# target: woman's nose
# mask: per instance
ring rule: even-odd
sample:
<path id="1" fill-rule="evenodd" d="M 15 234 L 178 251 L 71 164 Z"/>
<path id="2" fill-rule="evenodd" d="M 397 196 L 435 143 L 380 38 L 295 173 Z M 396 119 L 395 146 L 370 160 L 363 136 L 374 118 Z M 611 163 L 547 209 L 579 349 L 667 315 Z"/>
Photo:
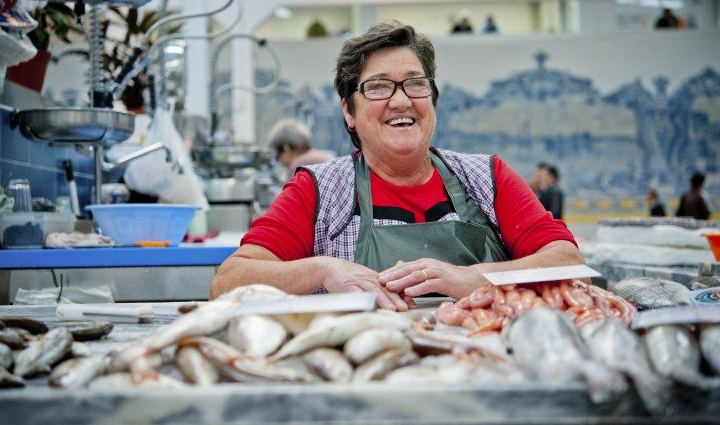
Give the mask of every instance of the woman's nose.
<path id="1" fill-rule="evenodd" d="M 412 104 L 412 100 L 407 96 L 402 87 L 397 87 L 394 94 L 390 97 L 389 101 L 389 105 L 391 108 L 396 107 L 408 107 Z"/>

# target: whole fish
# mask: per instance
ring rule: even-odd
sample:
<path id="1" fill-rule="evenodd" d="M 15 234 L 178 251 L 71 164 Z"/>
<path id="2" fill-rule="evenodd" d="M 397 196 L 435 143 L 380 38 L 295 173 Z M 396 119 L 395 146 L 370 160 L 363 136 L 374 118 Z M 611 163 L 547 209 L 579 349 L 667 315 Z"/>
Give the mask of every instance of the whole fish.
<path id="1" fill-rule="evenodd" d="M 228 343 L 241 351 L 245 354 L 252 357 L 266 357 L 277 350 L 287 337 L 287 330 L 279 323 L 270 317 L 257 315 L 238 316 L 230 320 L 226 332 L 226 339 Z"/>
<path id="2" fill-rule="evenodd" d="M 264 359 L 248 357 L 234 347 L 217 340 L 206 337 L 196 337 L 191 339 L 184 340 L 181 344 L 196 346 L 200 352 L 214 364 L 223 375 L 235 381 L 242 382 L 265 382 L 269 381 L 288 382 L 316 382 L 319 378 L 294 369 L 275 366 Z"/>
<path id="3" fill-rule="evenodd" d="M 274 287 L 258 284 L 253 284 L 236 288 L 223 294 L 215 300 L 205 303 L 194 310 L 179 317 L 171 323 L 158 330 L 156 334 L 148 338 L 143 344 L 147 346 L 149 352 L 153 352 L 173 344 L 186 337 L 210 335 L 225 328 L 233 316 L 236 307 L 246 300 L 273 300 L 287 298 L 288 294 Z"/>
<path id="4" fill-rule="evenodd" d="M 173 344 L 184 338 L 188 337 L 210 335 L 225 328 L 231 319 L 238 304 L 228 299 L 218 299 L 207 303 L 190 312 L 179 317 L 171 323 L 160 328 L 157 333 L 147 338 L 141 345 L 146 345 L 150 352 L 156 351 Z"/>
<path id="5" fill-rule="evenodd" d="M 681 305 L 692 305 L 693 301 L 688 288 L 679 283 L 665 279 L 653 277 L 634 277 L 621 280 L 611 287 L 610 291 L 633 303 L 640 309 L 651 309 Z"/>
<path id="6" fill-rule="evenodd" d="M 689 282 L 689 287 L 691 291 L 710 288 L 711 287 L 716 287 L 720 286 L 720 277 L 716 276 L 700 276 Z"/>
<path id="7" fill-rule="evenodd" d="M 720 375 L 720 324 L 704 325 L 701 329 L 699 342 L 702 354 L 709 365 L 716 375 Z"/>
<path id="8" fill-rule="evenodd" d="M 209 386 L 219 382 L 219 373 L 217 369 L 196 347 L 188 346 L 182 346 L 176 351 L 175 358 L 176 365 L 186 380 L 191 383 L 201 386 Z"/>
<path id="9" fill-rule="evenodd" d="M 309 351 L 302 355 L 303 361 L 312 369 L 327 381 L 338 382 L 349 382 L 353 373 L 353 367 L 341 351 L 331 348 L 320 347 Z"/>
<path id="10" fill-rule="evenodd" d="M 392 314 L 373 312 L 362 312 L 343 315 L 329 318 L 316 325 L 312 325 L 305 331 L 297 335 L 283 346 L 271 358 L 277 360 L 292 355 L 299 354 L 316 347 L 334 347 L 342 344 L 355 335 L 370 328 L 391 328 L 401 330 L 409 328 L 412 323 L 409 319 L 397 313 Z"/>
<path id="11" fill-rule="evenodd" d="M 486 357 L 509 360 L 510 357 L 502 337 L 497 333 L 491 333 L 470 337 L 466 335 L 415 328 L 411 328 L 404 333 L 409 338 L 416 350 L 420 350 L 430 347 L 442 351 L 450 352 L 457 348 L 465 350 L 472 350 L 482 354 Z"/>
<path id="12" fill-rule="evenodd" d="M 396 369 L 418 363 L 419 359 L 418 354 L 413 351 L 408 347 L 402 347 L 389 350 L 378 354 L 364 363 L 356 369 L 352 379 L 354 383 L 363 382 L 367 382 L 375 380 L 382 380 L 391 372 Z"/>
<path id="13" fill-rule="evenodd" d="M 91 355 L 92 351 L 86 343 L 74 341 L 71 347 L 71 357 L 87 357 Z"/>
<path id="14" fill-rule="evenodd" d="M 298 355 L 292 356 L 273 362 L 272 367 L 294 370 L 299 374 L 304 376 L 313 377 L 307 381 L 309 382 L 321 382 L 325 379 L 321 376 L 311 367 L 304 360 L 301 356 Z"/>
<path id="15" fill-rule="evenodd" d="M 599 327 L 595 327 L 593 332 L 586 339 L 591 352 L 595 359 L 613 368 L 621 371 L 631 378 L 645 406 L 649 412 L 656 414 L 664 413 L 666 405 L 670 397 L 666 384 L 653 370 L 650 364 L 640 337 L 615 319 L 605 319 Z"/>
<path id="16" fill-rule="evenodd" d="M 108 363 L 108 358 L 105 356 L 90 356 L 70 359 L 63 362 L 54 368 L 48 378 L 49 385 L 54 387 L 69 388 L 80 388 L 85 386 L 94 379 L 104 373 Z"/>
<path id="17" fill-rule="evenodd" d="M 0 320 L 5 326 L 10 327 L 23 329 L 29 332 L 34 335 L 47 333 L 49 329 L 43 322 L 25 317 L 19 316 L 3 316 Z"/>
<path id="18" fill-rule="evenodd" d="M 79 342 L 95 340 L 107 336 L 112 330 L 114 326 L 113 323 L 102 321 L 67 321 L 62 322 L 62 326 L 66 327 L 72 334 L 74 341 Z"/>
<path id="19" fill-rule="evenodd" d="M 183 388 L 187 386 L 184 383 L 172 377 L 160 374 L 150 378 L 139 381 L 134 380 L 130 373 L 113 373 L 113 374 L 102 376 L 95 379 L 89 383 L 88 388 L 94 390 L 100 389 L 101 390 L 109 389 L 146 387 L 153 388 Z"/>
<path id="20" fill-rule="evenodd" d="M 699 346 L 687 327 L 678 325 L 665 325 L 652 328 L 645 333 L 642 338 L 649 358 L 654 368 L 660 375 L 688 385 L 702 389 L 710 389 L 718 387 L 720 380 L 706 377 L 699 372 L 701 357 Z"/>
<path id="21" fill-rule="evenodd" d="M 296 335 L 308 329 L 309 325 L 316 317 L 319 313 L 288 313 L 282 314 L 270 315 L 270 317 L 278 322 L 292 335 Z"/>
<path id="22" fill-rule="evenodd" d="M 406 340 L 402 332 L 396 329 L 375 328 L 364 331 L 354 336 L 347 341 L 344 346 L 344 354 L 355 364 L 360 364 L 369 358 L 381 352 L 407 344 Z"/>
<path id="23" fill-rule="evenodd" d="M 0 367 L 0 388 L 21 387 L 25 387 L 25 382 L 22 378 L 11 373 L 4 368 Z"/>
<path id="24" fill-rule="evenodd" d="M 404 385 L 413 384 L 431 384 L 444 383 L 443 377 L 435 366 L 420 364 L 415 364 L 413 365 L 405 366 L 392 371 L 386 376 L 385 381 L 389 384 L 400 384 Z"/>
<path id="25" fill-rule="evenodd" d="M 468 378 L 468 383 L 519 383 L 528 381 L 527 377 L 520 367 L 514 361 L 494 360 L 486 358 L 481 358 L 473 360 L 473 368 L 471 373 Z M 444 374 L 444 368 L 443 366 L 439 367 L 441 374 Z"/>
<path id="26" fill-rule="evenodd" d="M 13 352 L 11 348 L 4 344 L 0 342 L 0 368 L 9 369 L 13 362 Z"/>
<path id="27" fill-rule="evenodd" d="M 0 331 L 0 342 L 8 346 L 13 349 L 20 349 L 25 348 L 27 339 L 26 337 L 30 334 L 22 328 L 7 327 Z"/>
<path id="28" fill-rule="evenodd" d="M 291 297 L 288 293 L 278 288 L 272 286 L 261 284 L 250 284 L 252 285 L 241 286 L 220 295 L 216 300 L 227 300 L 237 304 L 249 300 L 279 300 Z"/>
<path id="29" fill-rule="evenodd" d="M 622 375 L 601 363 L 592 359 L 586 344 L 582 339 L 577 328 L 564 313 L 559 310 L 547 307 L 537 307 L 520 315 L 504 328 L 503 333 L 507 347 L 513 352 L 513 358 L 528 376 L 541 381 L 558 382 L 570 382 L 582 379 L 587 383 L 591 400 L 598 403 L 607 401 L 628 387 Z"/>
<path id="30" fill-rule="evenodd" d="M 24 377 L 43 372 L 49 372 L 51 367 L 68 353 L 71 349 L 73 341 L 72 336 L 67 328 L 59 327 L 49 331 L 40 339 L 31 341 L 26 348 L 15 357 L 15 362 L 14 373 L 19 376 Z"/>

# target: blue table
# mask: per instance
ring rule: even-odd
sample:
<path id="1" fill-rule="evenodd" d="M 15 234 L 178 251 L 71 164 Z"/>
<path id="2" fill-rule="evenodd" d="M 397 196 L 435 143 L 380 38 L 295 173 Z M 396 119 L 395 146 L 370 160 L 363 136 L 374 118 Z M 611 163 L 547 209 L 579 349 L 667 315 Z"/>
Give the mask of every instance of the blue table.
<path id="1" fill-rule="evenodd" d="M 220 264 L 238 248 L 234 247 L 209 247 L 181 246 L 177 247 L 153 248 L 126 247 L 116 248 L 31 249 L 12 249 L 0 250 L 0 269 L 78 268 L 131 267 L 178 266 L 215 266 Z"/>

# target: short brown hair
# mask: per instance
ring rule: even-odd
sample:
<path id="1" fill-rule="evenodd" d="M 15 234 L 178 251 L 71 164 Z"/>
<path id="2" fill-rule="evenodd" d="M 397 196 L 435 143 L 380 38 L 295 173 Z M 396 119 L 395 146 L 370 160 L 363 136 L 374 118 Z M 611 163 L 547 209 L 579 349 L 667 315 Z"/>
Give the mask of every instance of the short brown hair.
<path id="1" fill-rule="evenodd" d="M 365 34 L 345 41 L 338 56 L 336 64 L 334 86 L 341 99 L 346 99 L 349 112 L 354 114 L 354 103 L 352 96 L 359 82 L 359 78 L 367 60 L 376 51 L 389 47 L 407 47 L 417 56 L 423 68 L 426 77 L 434 78 L 436 68 L 434 47 L 427 37 L 422 34 L 416 32 L 412 26 L 405 25 L 395 20 L 391 20 L 372 26 Z M 355 131 L 351 132 L 345 121 L 345 126 L 354 145 L 360 149 L 360 141 Z M 440 93 L 433 83 L 432 101 L 435 106 Z"/>

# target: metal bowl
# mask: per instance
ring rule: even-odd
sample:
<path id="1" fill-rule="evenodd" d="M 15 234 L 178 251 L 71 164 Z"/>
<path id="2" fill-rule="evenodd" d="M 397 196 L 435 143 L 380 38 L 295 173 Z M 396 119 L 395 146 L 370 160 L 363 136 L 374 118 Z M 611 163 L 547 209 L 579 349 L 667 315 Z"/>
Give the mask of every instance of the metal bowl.
<path id="1" fill-rule="evenodd" d="M 135 115 L 130 113 L 115 111 L 103 108 L 80 108 L 58 107 L 56 108 L 30 109 L 17 112 L 17 122 L 21 132 L 25 137 L 39 141 L 55 143 L 84 143 L 108 145 L 127 139 L 133 132 Z"/>

